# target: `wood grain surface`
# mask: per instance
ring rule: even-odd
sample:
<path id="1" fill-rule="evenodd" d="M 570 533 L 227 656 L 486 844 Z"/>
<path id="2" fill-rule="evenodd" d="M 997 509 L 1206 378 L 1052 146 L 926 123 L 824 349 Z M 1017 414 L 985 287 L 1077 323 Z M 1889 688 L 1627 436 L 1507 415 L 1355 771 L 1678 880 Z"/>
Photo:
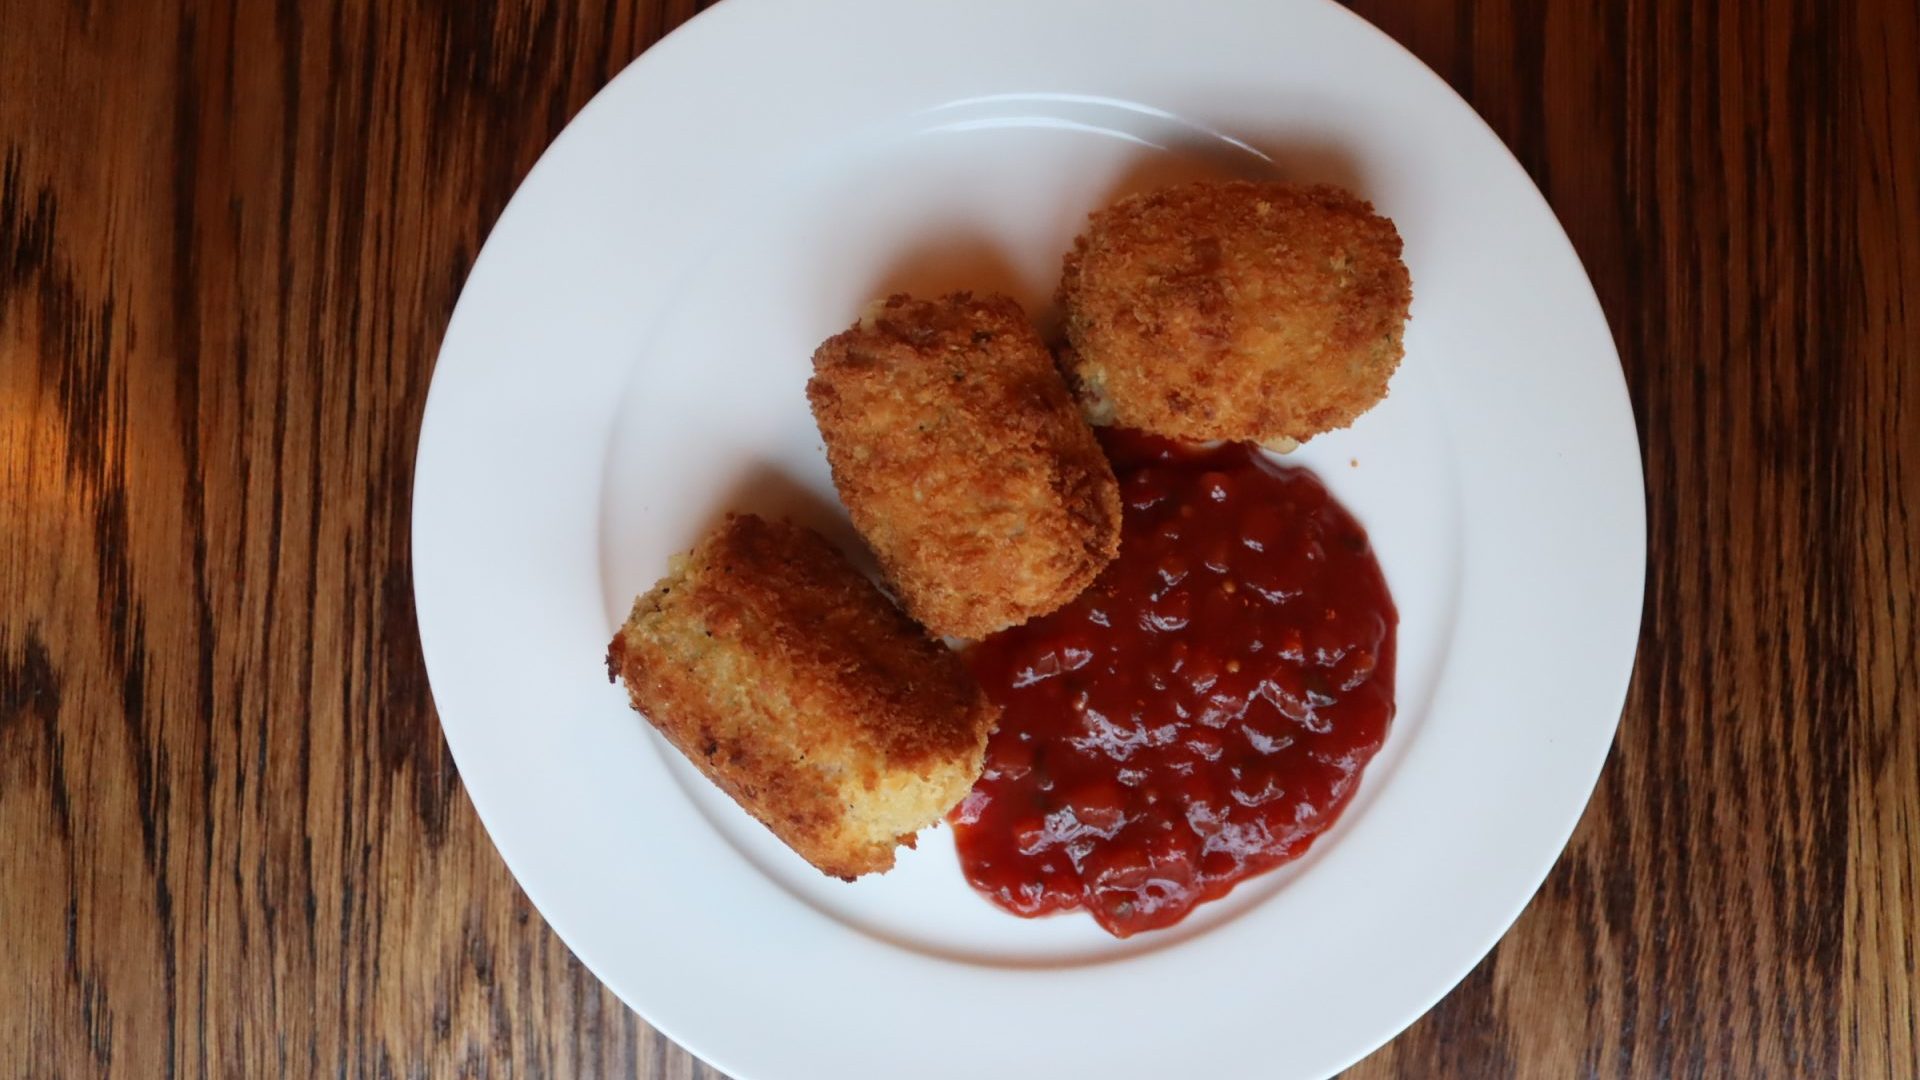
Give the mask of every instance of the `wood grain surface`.
<path id="1" fill-rule="evenodd" d="M 410 463 L 439 335 L 486 231 L 541 150 L 591 94 L 696 5 L 626 0 L 370 3 L 363 0 L 0 0 L 0 1076 L 717 1076 L 644 1026 L 570 956 L 514 885 L 465 800 L 437 727 L 414 628 L 408 566 Z M 1613 757 L 1569 851 L 1501 946 L 1426 1018 L 1350 1073 L 1356 1077 L 1913 1077 L 1920 1051 L 1920 15 L 1912 1 L 1369 0 L 1353 5 L 1435 68 L 1484 115 L 1542 187 L 1585 261 L 1620 345 L 1645 451 L 1651 550 L 1640 661 Z"/>

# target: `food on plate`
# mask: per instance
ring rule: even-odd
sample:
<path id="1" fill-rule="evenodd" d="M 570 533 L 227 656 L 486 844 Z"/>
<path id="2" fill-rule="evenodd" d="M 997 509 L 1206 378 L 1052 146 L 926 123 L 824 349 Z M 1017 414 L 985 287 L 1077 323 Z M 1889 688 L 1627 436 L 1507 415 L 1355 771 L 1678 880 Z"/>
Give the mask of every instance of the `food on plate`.
<path id="1" fill-rule="evenodd" d="M 1308 470 L 1279 466 L 1261 454 L 1348 424 L 1381 399 L 1400 360 L 1411 289 L 1395 226 L 1337 187 L 1204 181 L 1127 198 L 1096 214 L 1068 256 L 1058 294 L 1067 338 L 1053 353 L 1011 298 L 958 292 L 930 300 L 894 294 L 816 350 L 807 393 L 838 491 L 902 607 L 807 528 L 732 515 L 636 603 L 606 657 L 636 707 L 708 778 L 820 871 L 847 879 L 888 869 L 922 826 L 949 819 L 966 879 L 1000 907 L 1025 916 L 1083 908 L 1116 937 L 1172 925 L 1249 877 L 1298 857 L 1338 819 L 1392 723 L 1397 612 L 1365 532 Z M 962 655 L 935 637 L 977 639 Z"/>
<path id="2" fill-rule="evenodd" d="M 965 795 L 980 772 L 985 741 L 999 713 L 954 653 L 908 620 L 824 538 L 805 527 L 734 514 L 671 567 L 669 574 L 639 599 L 607 650 L 608 671 L 624 682 L 632 704 L 697 768 L 802 857 L 827 874 L 847 878 L 891 868 L 898 845 L 913 846 L 916 830 L 935 822 Z"/>
<path id="3" fill-rule="evenodd" d="M 1402 338 L 1412 296 L 1397 229 L 1367 202 L 1339 188 L 1264 182 L 1196 182 L 1130 197 L 1094 214 L 1066 260 L 1058 292 L 1068 343 L 1060 361 L 1092 419 L 1188 440 L 1248 440 L 1282 447 L 1349 424 L 1382 398 L 1402 355 Z"/>
<path id="4" fill-rule="evenodd" d="M 873 307 L 856 325 L 824 342 L 815 353 L 808 394 L 840 496 L 908 612 L 934 634 L 974 639 L 1054 610 L 1075 597 L 1116 554 L 1121 513 L 1114 474 L 1041 339 L 1015 300 L 960 292 L 929 301 L 898 294 Z"/>
<path id="5" fill-rule="evenodd" d="M 1120 555 L 1084 594 L 1062 610 L 974 645 L 968 663 L 1005 713 L 989 744 L 983 778 L 951 815 L 964 872 L 973 885 L 1002 907 L 1024 916 L 1083 907 L 1116 937 L 1168 926 L 1248 877 L 1297 857 L 1334 822 L 1356 789 L 1363 768 L 1384 742 L 1392 715 L 1397 612 L 1363 529 L 1307 470 L 1276 465 L 1247 443 L 1202 450 L 1132 433 L 1110 432 L 1127 512 Z"/>

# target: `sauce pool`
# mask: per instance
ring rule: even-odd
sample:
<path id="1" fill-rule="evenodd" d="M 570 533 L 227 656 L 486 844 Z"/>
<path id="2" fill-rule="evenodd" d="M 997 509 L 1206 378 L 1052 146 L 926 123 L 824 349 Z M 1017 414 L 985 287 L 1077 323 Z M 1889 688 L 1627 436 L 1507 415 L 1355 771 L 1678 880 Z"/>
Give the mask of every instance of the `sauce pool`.
<path id="1" fill-rule="evenodd" d="M 967 662 L 1005 714 L 988 747 L 985 774 L 950 816 L 967 880 L 998 905 L 1024 917 L 1083 907 L 1116 937 L 1169 926 L 1247 878 L 1301 855 L 1337 818 L 1386 735 L 1392 716 L 1396 611 L 1364 531 L 1308 470 L 1276 464 L 1245 443 L 1200 450 L 1137 433 L 1104 432 L 1120 483 L 1125 513 L 1119 557 L 1067 608 L 981 641 L 967 652 Z"/>

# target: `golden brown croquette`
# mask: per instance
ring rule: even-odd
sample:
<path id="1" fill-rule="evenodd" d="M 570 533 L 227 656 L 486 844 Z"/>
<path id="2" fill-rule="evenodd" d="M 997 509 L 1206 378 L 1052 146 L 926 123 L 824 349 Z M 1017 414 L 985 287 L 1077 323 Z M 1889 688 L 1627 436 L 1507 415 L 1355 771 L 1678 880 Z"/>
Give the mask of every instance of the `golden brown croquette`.
<path id="1" fill-rule="evenodd" d="M 1058 294 L 1070 347 L 1060 360 L 1091 418 L 1189 440 L 1299 441 L 1347 425 L 1383 398 L 1399 361 L 1411 294 L 1400 238 L 1391 221 L 1374 213 L 1370 204 L 1336 187 L 1233 181 L 1193 183 L 1126 198 L 1095 214 L 1067 257 Z"/>
<path id="2" fill-rule="evenodd" d="M 1015 300 L 961 292 L 930 301 L 895 295 L 876 307 L 861 322 L 818 347 L 808 393 L 841 499 L 909 613 L 935 634 L 975 639 L 1057 609 L 1080 593 L 1118 552 L 1120 507 L 1115 475 L 1044 345 Z"/>
<path id="3" fill-rule="evenodd" d="M 955 654 L 914 625 L 824 538 L 800 526 L 736 514 L 705 538 L 637 603 L 607 651 L 608 673 L 624 681 L 632 704 L 698 769 L 801 856 L 828 875 L 847 878 L 891 868 L 899 844 L 913 846 L 916 830 L 936 822 L 965 796 L 982 770 L 985 741 L 999 714 Z"/>

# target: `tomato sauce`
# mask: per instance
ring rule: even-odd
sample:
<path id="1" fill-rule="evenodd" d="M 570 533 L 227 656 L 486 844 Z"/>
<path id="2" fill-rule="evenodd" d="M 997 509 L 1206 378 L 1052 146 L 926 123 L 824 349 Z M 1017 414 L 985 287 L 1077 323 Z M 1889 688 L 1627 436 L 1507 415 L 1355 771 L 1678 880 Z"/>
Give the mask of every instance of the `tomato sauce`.
<path id="1" fill-rule="evenodd" d="M 1059 612 L 988 638 L 968 650 L 968 663 L 1005 714 L 988 747 L 985 773 L 951 817 L 964 872 L 971 883 L 1001 907 L 1025 917 L 1082 907 L 1116 937 L 1168 926 L 1241 881 L 1298 856 L 1338 818 L 1392 719 L 1396 611 L 1364 531 L 1308 470 L 1276 464 L 1248 444 L 1199 449 L 1124 431 L 1103 435 L 1121 483 L 1124 519 L 1120 556 L 1085 593 Z"/>

